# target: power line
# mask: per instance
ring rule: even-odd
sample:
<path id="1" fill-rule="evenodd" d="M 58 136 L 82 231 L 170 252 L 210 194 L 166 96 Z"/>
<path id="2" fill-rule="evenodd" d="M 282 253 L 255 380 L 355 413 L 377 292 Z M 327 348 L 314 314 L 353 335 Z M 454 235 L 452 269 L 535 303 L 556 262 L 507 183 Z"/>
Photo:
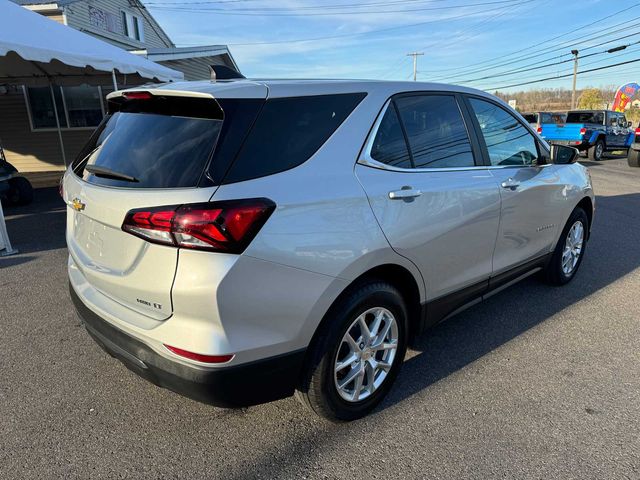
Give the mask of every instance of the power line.
<path id="1" fill-rule="evenodd" d="M 569 77 L 573 75 L 572 73 L 549 77 L 520 83 L 497 87 L 490 88 L 486 90 L 497 90 L 509 88 L 537 83 Z M 584 70 L 577 72 L 577 74 L 583 74 L 595 71 L 598 71 L 611 68 L 618 66 L 623 65 L 639 62 L 640 58 L 635 59 L 610 65 L 600 67 Z"/>
<path id="2" fill-rule="evenodd" d="M 233 10 L 217 8 L 205 9 L 198 9 L 187 7 L 164 7 L 153 5 L 156 10 L 179 12 L 200 13 L 209 13 L 219 15 L 250 16 L 275 16 L 279 17 L 322 16 L 337 16 L 350 15 L 373 14 L 404 13 L 456 9 L 501 4 L 513 4 L 519 0 L 495 0 L 493 1 L 462 5 L 454 5 L 438 7 L 426 7 L 396 10 L 347 11 L 335 12 L 298 12 L 305 7 L 300 7 L 296 9 L 233 9 Z M 324 7 L 317 6 L 313 10 L 324 9 Z"/>
<path id="3" fill-rule="evenodd" d="M 497 78 L 505 76 L 509 76 L 521 73 L 559 65 L 575 61 L 572 57 L 569 59 L 537 66 L 531 66 L 527 68 L 518 69 L 487 76 L 464 81 L 458 83 L 470 83 L 488 79 Z M 590 57 L 610 53 L 607 49 L 602 51 L 580 56 L 580 60 Z M 639 44 L 640 41 L 624 45 L 625 48 Z M 638 35 L 640 32 L 637 32 L 632 35 Z M 565 55 L 559 56 L 564 57 Z"/>
<path id="4" fill-rule="evenodd" d="M 631 27 L 637 26 L 638 24 L 629 25 L 615 30 L 610 29 L 639 20 L 640 16 L 619 23 L 597 30 L 591 33 L 596 33 L 605 32 L 600 35 L 581 40 L 584 36 L 564 41 L 554 46 L 547 47 L 541 51 L 537 53 L 521 57 L 515 60 L 511 60 L 474 70 L 468 71 L 446 76 L 435 77 L 437 78 L 434 80 L 445 79 L 449 80 L 472 74 L 494 69 L 494 68 L 516 64 L 527 60 L 540 57 L 558 51 L 562 51 L 571 46 L 575 46 L 601 38 L 609 36 L 614 33 L 626 30 Z M 568 54 L 565 54 L 554 58 L 560 58 Z M 595 48 L 593 47 L 587 47 L 585 49 Z M 542 60 L 547 61 L 550 59 Z"/>
<path id="5" fill-rule="evenodd" d="M 523 52 L 566 36 L 594 25 L 608 19 L 626 12 L 635 7 L 640 6 L 640 2 L 598 19 L 569 31 L 548 39 L 536 43 L 512 52 L 468 65 L 463 70 L 494 62 L 497 60 L 502 61 L 506 57 L 510 57 Z M 435 73 L 446 72 L 456 70 L 460 71 L 460 69 L 455 67 L 451 67 L 444 69 L 434 70 Z M 465 73 L 472 73 L 470 72 L 462 72 Z"/>
<path id="6" fill-rule="evenodd" d="M 473 12 L 445 18 L 409 24 L 402 25 L 380 29 L 375 29 L 362 32 L 349 33 L 325 36 L 312 37 L 301 39 L 292 39 L 262 42 L 227 43 L 228 46 L 243 46 L 266 45 L 312 42 L 315 41 L 363 36 L 380 33 L 416 27 L 430 24 L 463 19 L 474 15 L 478 12 Z M 499 10 L 504 7 L 493 8 L 495 9 L 484 10 L 483 13 L 490 13 Z M 191 43 L 180 43 L 178 44 L 187 46 L 192 45 L 201 45 L 201 43 L 189 44 Z M 520 3 L 529 3 L 537 0 L 525 0 Z"/>

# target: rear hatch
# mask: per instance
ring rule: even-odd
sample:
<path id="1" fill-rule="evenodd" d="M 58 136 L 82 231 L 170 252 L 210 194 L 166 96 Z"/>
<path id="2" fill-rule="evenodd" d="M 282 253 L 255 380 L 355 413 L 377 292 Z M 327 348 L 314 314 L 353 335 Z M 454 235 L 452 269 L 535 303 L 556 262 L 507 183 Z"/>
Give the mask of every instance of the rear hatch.
<path id="1" fill-rule="evenodd" d="M 146 241 L 122 230 L 124 220 L 130 210 L 151 207 L 172 206 L 209 201 L 216 189 L 216 183 L 211 174 L 213 162 L 220 160 L 219 171 L 224 171 L 234 146 L 224 149 L 222 143 L 233 143 L 233 122 L 225 117 L 223 105 L 226 101 L 230 110 L 257 112 L 263 100 L 241 100 L 241 106 L 228 104 L 232 100 L 218 101 L 208 94 L 150 90 L 109 96 L 109 113 L 74 163 L 64 182 L 64 197 L 68 205 L 67 242 L 71 256 L 90 287 L 122 305 L 156 320 L 166 319 L 172 314 L 171 291 L 178 261 L 179 249 Z M 246 123 L 251 122 L 252 114 L 238 116 Z M 245 125 L 240 125 L 238 129 L 246 131 Z"/>

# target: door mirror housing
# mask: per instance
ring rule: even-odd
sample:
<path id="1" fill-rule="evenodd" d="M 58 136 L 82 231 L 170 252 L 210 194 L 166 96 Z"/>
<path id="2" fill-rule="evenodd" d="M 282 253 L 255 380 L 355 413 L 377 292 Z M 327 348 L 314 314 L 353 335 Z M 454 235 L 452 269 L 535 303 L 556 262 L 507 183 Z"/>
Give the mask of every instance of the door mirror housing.
<path id="1" fill-rule="evenodd" d="M 563 165 L 575 163 L 579 157 L 579 152 L 576 148 L 565 145 L 551 145 L 551 163 L 556 164 Z"/>

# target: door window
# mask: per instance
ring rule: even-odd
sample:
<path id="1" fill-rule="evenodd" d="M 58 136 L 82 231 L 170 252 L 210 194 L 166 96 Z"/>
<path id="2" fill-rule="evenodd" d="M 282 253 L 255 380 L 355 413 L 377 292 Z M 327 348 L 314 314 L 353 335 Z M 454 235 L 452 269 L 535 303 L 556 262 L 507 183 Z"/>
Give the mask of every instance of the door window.
<path id="1" fill-rule="evenodd" d="M 390 103 L 379 126 L 371 148 L 370 156 L 375 160 L 391 166 L 402 168 L 412 168 L 411 161 L 400 123 L 394 105 Z"/>
<path id="2" fill-rule="evenodd" d="M 512 115 L 502 108 L 490 102 L 475 98 L 469 98 L 471 105 L 487 147 L 491 165 L 496 166 L 523 165 L 535 165 L 538 158 L 537 144 L 533 135 Z"/>
<path id="3" fill-rule="evenodd" d="M 475 165 L 472 149 L 463 119 L 455 97 L 448 95 L 418 95 L 398 97 L 395 101 L 406 133 L 413 162 L 415 168 L 436 168 L 469 167 Z"/>

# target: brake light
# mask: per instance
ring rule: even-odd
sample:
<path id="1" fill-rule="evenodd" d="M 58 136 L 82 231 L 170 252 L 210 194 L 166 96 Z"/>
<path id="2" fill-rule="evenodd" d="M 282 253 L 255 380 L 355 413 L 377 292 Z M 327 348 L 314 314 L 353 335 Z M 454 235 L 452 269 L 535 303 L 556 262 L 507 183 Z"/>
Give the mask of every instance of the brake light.
<path id="1" fill-rule="evenodd" d="M 137 209 L 128 212 L 122 226 L 122 230 L 150 242 L 170 246 L 200 250 L 240 253 L 248 246 L 275 208 L 275 204 L 271 200 L 264 198 L 228 201 Z"/>
<path id="2" fill-rule="evenodd" d="M 579 132 L 580 135 L 583 136 L 585 135 L 587 131 L 585 127 L 582 127 Z"/>
<path id="3" fill-rule="evenodd" d="M 224 363 L 229 361 L 235 356 L 231 354 L 227 355 L 207 355 L 191 352 L 175 347 L 164 344 L 166 348 L 175 354 L 185 358 L 205 363 Z"/>
<path id="4" fill-rule="evenodd" d="M 635 133 L 633 134 L 637 135 L 635 136 L 640 135 L 640 128 L 636 128 L 635 131 Z"/>
<path id="5" fill-rule="evenodd" d="M 124 92 L 123 95 L 127 100 L 149 100 L 153 97 L 151 93 L 144 91 L 133 91 L 129 92 Z"/>
<path id="6" fill-rule="evenodd" d="M 543 127 L 539 126 L 537 128 L 537 133 L 540 134 L 542 133 L 542 128 Z"/>

